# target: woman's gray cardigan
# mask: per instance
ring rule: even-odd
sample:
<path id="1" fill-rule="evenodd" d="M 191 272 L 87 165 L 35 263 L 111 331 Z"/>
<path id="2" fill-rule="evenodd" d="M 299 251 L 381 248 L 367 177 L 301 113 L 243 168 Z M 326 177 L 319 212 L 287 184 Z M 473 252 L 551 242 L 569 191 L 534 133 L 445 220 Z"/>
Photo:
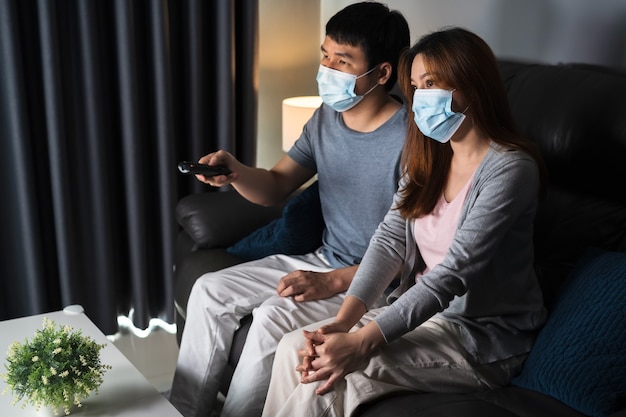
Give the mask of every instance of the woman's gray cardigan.
<path id="1" fill-rule="evenodd" d="M 423 270 L 423 262 L 413 236 L 413 220 L 404 220 L 394 208 L 400 196 L 396 194 L 394 203 L 375 233 L 347 294 L 357 297 L 370 308 L 401 270 L 400 286 L 387 298 L 391 304 L 374 319 L 389 343 L 436 315 L 461 326 L 464 346 L 482 364 L 529 352 L 536 334 L 545 319 L 546 313 L 533 265 L 533 224 L 538 200 L 539 176 L 536 162 L 523 152 L 507 150 L 493 142 L 474 175 L 473 181 L 459 218 L 458 227 L 450 247 L 442 262 L 415 281 L 416 273 Z"/>

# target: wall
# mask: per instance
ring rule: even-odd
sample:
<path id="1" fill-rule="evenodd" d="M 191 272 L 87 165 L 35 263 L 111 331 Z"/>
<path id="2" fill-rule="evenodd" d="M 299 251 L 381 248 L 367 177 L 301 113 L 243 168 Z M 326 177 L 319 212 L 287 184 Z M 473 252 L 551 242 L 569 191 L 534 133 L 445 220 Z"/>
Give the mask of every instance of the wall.
<path id="1" fill-rule="evenodd" d="M 319 63 L 320 51 L 319 35 L 320 9 L 319 0 L 259 0 L 259 94 L 257 167 L 271 168 L 284 154 L 281 149 L 282 133 L 282 121 L 281 116 L 282 100 L 288 97 L 304 95 L 317 95 L 316 74 Z"/>
<path id="2" fill-rule="evenodd" d="M 626 1 L 622 0 L 384 0 L 390 8 L 400 10 L 409 21 L 412 43 L 425 33 L 450 25 L 462 26 L 475 32 L 488 42 L 497 56 L 544 63 L 579 62 L 626 68 Z M 258 166 L 271 167 L 283 154 L 280 148 L 281 120 L 280 113 L 281 99 L 289 96 L 316 94 L 315 76 L 320 56 L 319 51 L 325 22 L 336 12 L 355 1 L 345 0 L 260 0 L 260 55 L 259 140 Z"/>
<path id="3" fill-rule="evenodd" d="M 413 42 L 426 33 L 445 26 L 456 25 L 472 30 L 488 42 L 497 56 L 521 59 L 547 63 L 570 62 L 594 63 L 626 68 L 626 1 L 622 0 L 417 0 L 389 0 L 384 2 L 391 8 L 401 11 L 409 22 Z M 320 0 L 322 23 L 346 5 L 356 2 L 344 0 Z"/>

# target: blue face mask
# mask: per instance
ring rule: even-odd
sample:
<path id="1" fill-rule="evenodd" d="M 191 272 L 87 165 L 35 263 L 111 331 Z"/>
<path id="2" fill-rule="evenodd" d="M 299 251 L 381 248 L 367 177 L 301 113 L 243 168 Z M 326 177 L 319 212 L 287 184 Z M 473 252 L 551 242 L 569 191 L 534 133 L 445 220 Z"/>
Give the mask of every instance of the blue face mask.
<path id="1" fill-rule="evenodd" d="M 366 95 L 379 85 L 377 83 L 363 95 L 357 95 L 354 91 L 356 80 L 372 72 L 377 67 L 375 67 L 363 74 L 358 76 L 336 70 L 320 65 L 316 79 L 318 83 L 319 94 L 326 105 L 338 112 L 344 112 L 356 106 L 363 98 Z"/>
<path id="2" fill-rule="evenodd" d="M 453 135 L 458 129 L 465 118 L 464 112 L 460 113 L 452 111 L 451 107 L 453 91 L 438 89 L 416 89 L 414 92 L 412 109 L 414 113 L 414 120 L 417 126 L 424 135 L 442 143 L 448 142 Z"/>

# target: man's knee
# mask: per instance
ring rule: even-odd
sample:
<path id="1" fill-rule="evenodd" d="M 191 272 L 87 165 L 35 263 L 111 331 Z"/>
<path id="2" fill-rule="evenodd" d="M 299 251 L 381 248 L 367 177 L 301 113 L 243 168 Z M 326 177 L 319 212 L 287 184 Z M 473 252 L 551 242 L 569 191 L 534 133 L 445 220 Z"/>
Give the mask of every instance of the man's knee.
<path id="1" fill-rule="evenodd" d="M 190 297 L 198 294 L 206 292 L 210 286 L 215 280 L 216 273 L 212 272 L 210 273 L 206 273 L 197 278 L 191 288 Z"/>
<path id="2" fill-rule="evenodd" d="M 276 339 L 276 343 L 282 337 L 284 333 L 291 331 L 296 326 L 291 309 L 272 303 L 264 303 L 253 310 L 253 320 L 251 326 L 266 334 L 270 334 Z"/>

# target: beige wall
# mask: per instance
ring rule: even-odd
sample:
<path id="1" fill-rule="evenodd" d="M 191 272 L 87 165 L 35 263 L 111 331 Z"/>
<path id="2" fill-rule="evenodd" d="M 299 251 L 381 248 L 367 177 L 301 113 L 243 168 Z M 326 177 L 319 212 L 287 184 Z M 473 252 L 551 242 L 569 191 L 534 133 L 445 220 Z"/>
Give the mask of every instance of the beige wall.
<path id="1" fill-rule="evenodd" d="M 497 56 L 547 63 L 574 62 L 598 64 L 626 68 L 626 1 L 622 0 L 380 0 L 391 8 L 401 11 L 409 23 L 412 43 L 424 34 L 451 25 L 462 26 L 478 34 L 489 44 Z M 342 8 L 357 1 L 351 0 L 320 0 L 321 20 L 325 21 Z"/>
<path id="2" fill-rule="evenodd" d="M 287 97 L 303 95 L 317 95 L 317 85 L 315 79 L 319 62 L 320 34 L 320 8 L 318 0 L 259 0 L 259 93 L 257 166 L 267 168 L 273 166 L 284 154 L 281 147 L 282 124 L 281 113 L 282 100 Z"/>

